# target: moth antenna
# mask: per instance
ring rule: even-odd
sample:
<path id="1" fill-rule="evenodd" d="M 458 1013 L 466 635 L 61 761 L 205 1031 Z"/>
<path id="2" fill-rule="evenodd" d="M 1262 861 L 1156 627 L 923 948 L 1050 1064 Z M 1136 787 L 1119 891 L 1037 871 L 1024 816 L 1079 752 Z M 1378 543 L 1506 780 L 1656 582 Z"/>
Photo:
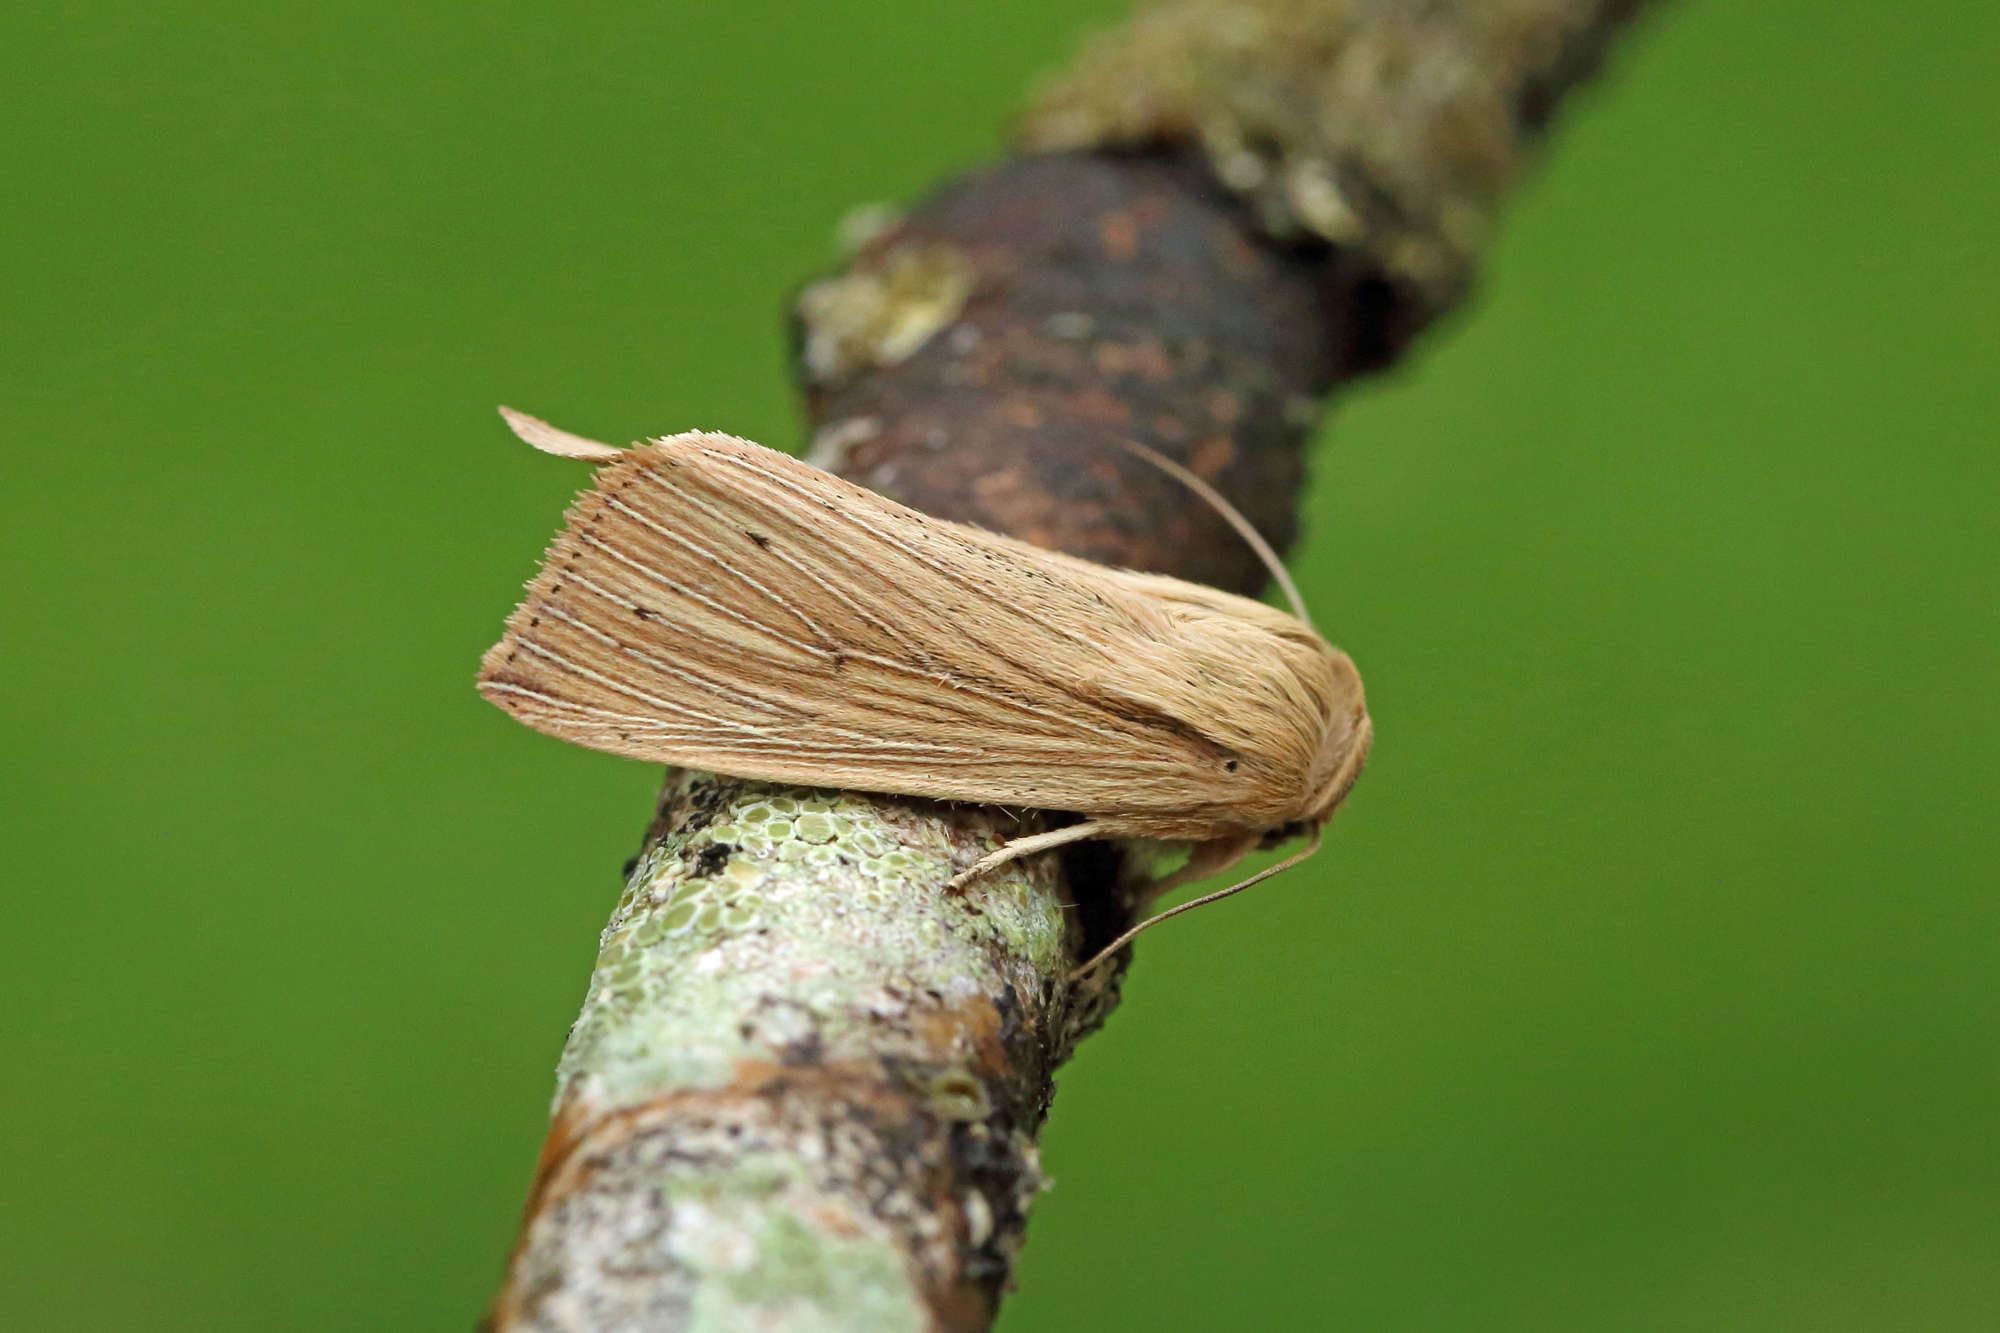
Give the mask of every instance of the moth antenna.
<path id="1" fill-rule="evenodd" d="M 503 419 L 516 436 L 540 451 L 558 457 L 596 464 L 614 461 L 627 451 L 565 431 L 538 418 L 503 405 L 498 410 Z"/>
<path id="2" fill-rule="evenodd" d="M 1302 596 L 1279 555 L 1241 512 L 1204 479 L 1186 467 L 1145 445 L 1130 439 L 1120 439 L 1122 446 L 1179 481 L 1218 512 L 1250 547 L 1282 590 L 1296 617 L 1310 628 L 1313 622 Z"/>
<path id="3" fill-rule="evenodd" d="M 1298 865 L 1316 853 L 1320 849 L 1324 825 L 1316 823 L 1308 846 L 1284 860 L 1226 888 L 1202 896 L 1154 914 L 1124 932 L 1068 976 L 1068 983 L 1073 984 L 1091 972 L 1142 933 L 1167 920 L 1239 893 Z"/>

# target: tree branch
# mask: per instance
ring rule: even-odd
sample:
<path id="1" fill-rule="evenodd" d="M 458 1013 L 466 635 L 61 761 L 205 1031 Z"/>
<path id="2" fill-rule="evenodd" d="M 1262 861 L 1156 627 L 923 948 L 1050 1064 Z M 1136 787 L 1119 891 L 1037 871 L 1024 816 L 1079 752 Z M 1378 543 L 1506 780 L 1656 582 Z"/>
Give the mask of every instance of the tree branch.
<path id="1" fill-rule="evenodd" d="M 1524 147 L 1635 5 L 1631 0 L 1273 0 L 1221 3 L 1160 4 L 1096 41 L 1020 122 L 1022 157 L 953 184 L 861 242 L 846 269 L 803 290 L 794 326 L 817 463 L 916 507 L 1102 561 L 1254 591 L 1262 570 L 1218 515 L 1117 445 L 1133 437 L 1195 469 L 1281 545 L 1293 535 L 1303 439 L 1329 389 L 1393 357 L 1462 293 Z M 978 1330 L 992 1321 L 1041 1178 L 1036 1147 L 1057 1066 L 1115 1005 L 1123 961 L 1072 989 L 1066 971 L 1131 921 L 1117 850 L 1096 844 L 1010 866 L 953 897 L 940 886 L 987 848 L 1040 827 L 1042 815 L 674 774 L 606 932 L 586 1000 L 561 1061 L 554 1115 L 508 1275 L 489 1318 L 496 1329 L 770 1328 Z"/>

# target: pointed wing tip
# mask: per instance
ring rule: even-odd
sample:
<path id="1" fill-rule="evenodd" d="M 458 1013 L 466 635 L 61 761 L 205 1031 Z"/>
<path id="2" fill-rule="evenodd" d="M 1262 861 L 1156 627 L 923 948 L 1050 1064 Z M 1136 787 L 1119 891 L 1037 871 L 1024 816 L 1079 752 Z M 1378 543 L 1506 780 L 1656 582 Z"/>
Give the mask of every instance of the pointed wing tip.
<path id="1" fill-rule="evenodd" d="M 613 461 L 622 456 L 625 451 L 563 430 L 545 421 L 502 404 L 497 410 L 509 428 L 517 437 L 542 452 L 558 457 L 597 464 Z"/>
<path id="2" fill-rule="evenodd" d="M 500 677 L 506 668 L 514 646 L 514 637 L 511 630 L 482 655 L 475 677 L 475 688 L 482 697 L 501 707 L 507 706 L 501 701 L 504 690 L 496 688 L 500 683 Z"/>

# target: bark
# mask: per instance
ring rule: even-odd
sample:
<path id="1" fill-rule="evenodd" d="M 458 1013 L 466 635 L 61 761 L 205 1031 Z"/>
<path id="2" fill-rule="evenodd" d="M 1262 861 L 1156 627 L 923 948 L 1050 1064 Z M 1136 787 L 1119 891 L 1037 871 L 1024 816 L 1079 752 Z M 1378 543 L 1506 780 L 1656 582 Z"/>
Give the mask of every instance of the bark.
<path id="1" fill-rule="evenodd" d="M 1208 478 L 1280 546 L 1293 537 L 1303 441 L 1330 389 L 1385 363 L 1461 296 L 1525 148 L 1636 4 L 1629 0 L 1261 0 L 1157 5 L 1090 44 L 1069 73 L 1043 90 L 1016 129 L 1022 156 L 952 184 L 862 241 L 844 270 L 801 291 L 794 329 L 817 463 L 919 508 L 1095 559 L 1252 591 L 1263 572 L 1217 514 L 1116 444 L 1138 438 Z M 504 1329 L 985 1329 L 996 1313 L 1041 1175 L 1036 1145 L 1060 1062 L 1114 1007 L 1125 957 L 1073 988 L 1063 978 L 1139 911 L 1116 848 L 1093 844 L 1008 867 L 954 897 L 941 885 L 985 849 L 1041 826 L 1042 815 L 673 773 L 612 920 L 559 1070 L 554 1119 L 491 1326 Z"/>

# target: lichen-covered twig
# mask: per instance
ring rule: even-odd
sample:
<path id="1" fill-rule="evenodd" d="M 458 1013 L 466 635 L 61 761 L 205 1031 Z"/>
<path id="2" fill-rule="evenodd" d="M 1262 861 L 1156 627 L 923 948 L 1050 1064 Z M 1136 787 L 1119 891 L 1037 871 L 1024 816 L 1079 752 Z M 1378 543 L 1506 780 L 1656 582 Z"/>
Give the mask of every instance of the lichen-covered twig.
<path id="1" fill-rule="evenodd" d="M 1016 864 L 954 897 L 935 888 L 1004 830 L 1006 816 L 675 774 L 606 932 L 590 989 L 559 1066 L 556 1122 L 538 1171 L 523 1240 L 496 1314 L 498 1326 L 576 1329 L 979 1326 L 986 1303 L 976 1279 L 1002 1273 L 1038 1182 L 1033 1133 L 1044 1110 L 1049 1069 L 1069 1038 L 1034 1026 L 1069 1012 L 1046 979 L 1062 973 L 1068 929 L 1051 867 Z"/>
<path id="2" fill-rule="evenodd" d="M 916 507 L 1096 559 L 1250 591 L 1263 571 L 1213 510 L 1117 445 L 1133 438 L 1183 463 L 1221 490 L 1279 545 L 1293 535 L 1303 439 L 1329 389 L 1390 359 L 1463 291 L 1522 150 L 1634 0 L 1177 0 L 1099 38 L 1020 122 L 1025 156 L 947 187 L 902 218 L 877 222 L 844 269 L 801 293 L 796 340 L 818 463 Z M 614 917 L 561 1065 L 553 1126 L 491 1324 L 499 1329 L 983 1329 L 992 1321 L 1041 1176 L 1035 1143 L 1052 1094 L 1051 1072 L 1117 1001 L 1116 967 L 1071 988 L 1065 974 L 1132 919 L 1117 850 L 1094 844 L 1012 865 L 953 896 L 941 886 L 982 851 L 1037 827 L 1042 815 L 672 774 Z"/>

